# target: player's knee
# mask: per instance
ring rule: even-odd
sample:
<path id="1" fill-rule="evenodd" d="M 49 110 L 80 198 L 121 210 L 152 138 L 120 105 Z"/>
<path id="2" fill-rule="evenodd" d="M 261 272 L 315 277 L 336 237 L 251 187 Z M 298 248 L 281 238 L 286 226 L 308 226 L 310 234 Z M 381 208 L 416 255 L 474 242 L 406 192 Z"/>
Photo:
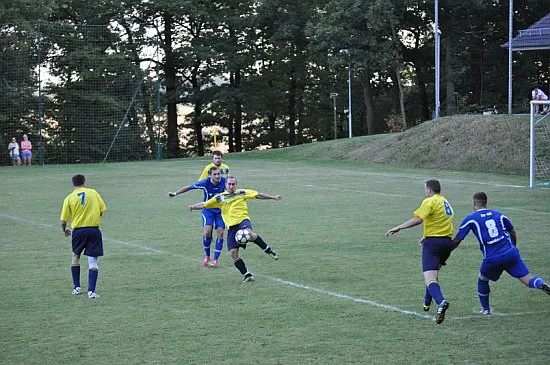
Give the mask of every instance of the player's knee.
<path id="1" fill-rule="evenodd" d="M 480 277 L 478 280 L 478 294 L 482 296 L 486 296 L 489 295 L 490 291 L 489 281 L 483 280 Z"/>
<path id="2" fill-rule="evenodd" d="M 97 257 L 88 257 L 89 269 L 92 270 L 98 270 L 98 266 Z"/>

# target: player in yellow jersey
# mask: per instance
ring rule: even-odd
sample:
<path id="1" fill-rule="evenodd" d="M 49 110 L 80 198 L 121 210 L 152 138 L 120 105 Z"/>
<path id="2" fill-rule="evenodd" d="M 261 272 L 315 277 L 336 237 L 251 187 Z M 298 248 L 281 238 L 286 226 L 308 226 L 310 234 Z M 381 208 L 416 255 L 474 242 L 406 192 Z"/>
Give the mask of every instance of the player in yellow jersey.
<path id="1" fill-rule="evenodd" d="M 439 180 L 428 180 L 425 184 L 425 193 L 427 197 L 413 214 L 413 218 L 387 231 L 386 236 L 392 235 L 398 232 L 402 229 L 413 227 L 423 223 L 424 231 L 420 244 L 422 248 L 422 261 L 423 271 L 426 287 L 424 302 L 424 310 L 428 312 L 433 298 L 438 305 L 438 309 L 436 317 L 436 323 L 441 324 L 444 320 L 446 311 L 449 306 L 449 302 L 443 297 L 438 280 L 439 271 L 446 262 L 452 251 L 457 245 L 452 241 L 453 229 L 452 220 L 454 215 L 452 207 L 444 197 L 440 195 L 441 187 Z"/>
<path id="2" fill-rule="evenodd" d="M 222 152 L 218 151 L 214 151 L 213 154 L 213 162 L 207 165 L 203 170 L 203 171 L 198 180 L 202 180 L 208 178 L 209 176 L 209 172 L 210 168 L 215 167 L 219 168 L 221 173 L 221 177 L 227 178 L 229 174 L 229 166 L 222 162 L 223 155 Z"/>
<path id="3" fill-rule="evenodd" d="M 85 176 L 80 174 L 72 176 L 73 192 L 65 198 L 60 219 L 61 228 L 67 237 L 72 235 L 72 261 L 71 270 L 74 286 L 72 294 L 77 295 L 81 294 L 80 277 L 80 256 L 83 252 L 88 258 L 89 267 L 88 276 L 88 298 L 93 299 L 99 298 L 99 295 L 95 292 L 98 275 L 98 269 L 97 258 L 104 255 L 103 248 L 102 235 L 99 227 L 102 214 L 106 210 L 106 206 L 100 195 L 93 189 L 85 188 Z M 67 228 L 67 223 L 70 219 L 73 231 Z"/>
<path id="4" fill-rule="evenodd" d="M 237 178 L 233 176 L 228 176 L 226 183 L 226 191 L 213 197 L 205 202 L 197 203 L 189 206 L 190 211 L 206 208 L 220 208 L 222 213 L 222 217 L 228 230 L 227 239 L 227 246 L 236 267 L 244 276 L 243 283 L 254 280 L 253 276 L 248 270 L 243 260 L 239 255 L 239 247 L 246 248 L 246 245 L 240 245 L 237 241 L 235 237 L 236 232 L 241 229 L 250 231 L 250 240 L 261 248 L 275 260 L 279 258 L 276 252 L 269 246 L 265 242 L 257 233 L 252 231 L 252 225 L 248 214 L 247 199 L 265 199 L 280 200 L 283 198 L 279 195 L 271 195 L 262 193 L 248 189 L 237 189 Z"/>

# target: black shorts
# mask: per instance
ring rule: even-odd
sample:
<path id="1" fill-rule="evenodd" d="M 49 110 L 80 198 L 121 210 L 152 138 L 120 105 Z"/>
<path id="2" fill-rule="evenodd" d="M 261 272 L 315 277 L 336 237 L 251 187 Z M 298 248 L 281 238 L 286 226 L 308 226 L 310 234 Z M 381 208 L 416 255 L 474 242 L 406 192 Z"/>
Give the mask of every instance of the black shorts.
<path id="1" fill-rule="evenodd" d="M 83 251 L 86 256 L 95 257 L 104 256 L 103 248 L 102 235 L 99 227 L 82 227 L 78 228 L 75 228 L 72 233 L 72 249 L 73 253 L 77 255 L 81 255 Z"/>
<path id="2" fill-rule="evenodd" d="M 438 270 L 445 264 L 451 253 L 454 250 L 455 246 L 451 237 L 426 237 L 424 240 L 422 252 L 422 266 L 423 272 L 434 270 Z"/>

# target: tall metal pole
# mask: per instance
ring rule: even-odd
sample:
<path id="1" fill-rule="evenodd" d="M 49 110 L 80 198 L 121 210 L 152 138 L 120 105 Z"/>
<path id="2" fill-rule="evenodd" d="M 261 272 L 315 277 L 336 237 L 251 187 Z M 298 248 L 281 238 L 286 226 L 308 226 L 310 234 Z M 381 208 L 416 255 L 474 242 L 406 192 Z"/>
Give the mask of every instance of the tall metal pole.
<path id="1" fill-rule="evenodd" d="M 535 123 L 536 107 L 532 100 L 530 102 L 530 152 L 529 183 L 529 187 L 534 187 L 535 185 L 535 145 Z"/>
<path id="2" fill-rule="evenodd" d="M 42 82 L 41 75 L 41 20 L 39 17 L 37 20 L 37 52 L 38 74 L 38 113 L 39 131 L 38 154 L 38 163 L 40 166 L 44 165 L 44 143 L 43 134 L 44 136 L 43 127 L 43 117 L 44 113 L 43 104 L 42 89 L 41 84 Z"/>
<path id="3" fill-rule="evenodd" d="M 337 111 L 336 98 L 338 95 L 338 93 L 333 93 L 335 92 L 331 93 L 330 92 L 330 96 L 333 100 L 333 104 L 334 122 L 334 138 L 336 141 L 337 137 Z"/>
<path id="4" fill-rule="evenodd" d="M 435 0 L 435 21 L 434 30 L 435 36 L 434 34 L 435 40 L 435 118 L 439 118 L 440 110 L 440 42 L 439 19 L 439 4 L 438 0 Z"/>
<path id="5" fill-rule="evenodd" d="M 513 0 L 509 0 L 509 25 L 508 48 L 508 115 L 512 115 L 512 61 L 512 47 L 513 25 Z"/>
<path id="6" fill-rule="evenodd" d="M 347 56 L 348 60 L 348 124 L 349 138 L 353 137 L 352 136 L 352 86 L 351 81 L 352 83 L 351 74 L 352 74 L 351 67 L 351 57 L 350 53 L 348 49 L 340 49 L 339 53 L 342 55 Z"/>
<path id="7" fill-rule="evenodd" d="M 352 84 L 351 73 L 352 75 L 351 68 L 351 58 L 349 52 L 348 53 L 348 122 L 349 138 L 352 138 Z"/>

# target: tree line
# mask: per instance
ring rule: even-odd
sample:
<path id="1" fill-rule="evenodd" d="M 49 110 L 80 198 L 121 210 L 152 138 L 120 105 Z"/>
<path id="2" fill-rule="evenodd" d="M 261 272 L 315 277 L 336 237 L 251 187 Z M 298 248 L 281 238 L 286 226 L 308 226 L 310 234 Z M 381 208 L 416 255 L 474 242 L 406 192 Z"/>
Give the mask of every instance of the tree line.
<path id="1" fill-rule="evenodd" d="M 351 66 L 353 136 L 401 131 L 432 118 L 434 109 L 434 1 L 408 0 L 111 0 L 96 2 L 77 0 L 12 0 L 0 12 L 0 69 L 3 75 L 0 86 L 0 136 L 2 145 L 16 132 L 36 134 L 44 127 L 44 144 L 51 160 L 60 162 L 93 161 L 103 157 L 110 141 L 119 133 L 121 120 L 109 116 L 123 116 L 125 142 L 113 145 L 119 160 L 149 158 L 156 155 L 156 143 L 161 141 L 167 158 L 206 154 L 213 138 L 203 133 L 206 127 L 218 126 L 228 133 L 222 137 L 232 152 L 264 147 L 276 148 L 347 136 L 348 74 Z M 441 32 L 441 115 L 481 111 L 494 104 L 504 111 L 507 101 L 507 49 L 500 46 L 508 41 L 508 0 L 439 0 L 439 24 Z M 514 111 L 526 111 L 528 95 L 534 84 L 549 80 L 550 56 L 542 51 L 514 53 Z M 536 0 L 515 0 L 514 5 L 514 30 L 525 29 L 550 11 L 546 3 Z M 57 81 L 37 94 L 37 64 L 47 65 L 48 73 Z M 178 108 L 182 104 L 190 110 L 179 125 Z"/>

